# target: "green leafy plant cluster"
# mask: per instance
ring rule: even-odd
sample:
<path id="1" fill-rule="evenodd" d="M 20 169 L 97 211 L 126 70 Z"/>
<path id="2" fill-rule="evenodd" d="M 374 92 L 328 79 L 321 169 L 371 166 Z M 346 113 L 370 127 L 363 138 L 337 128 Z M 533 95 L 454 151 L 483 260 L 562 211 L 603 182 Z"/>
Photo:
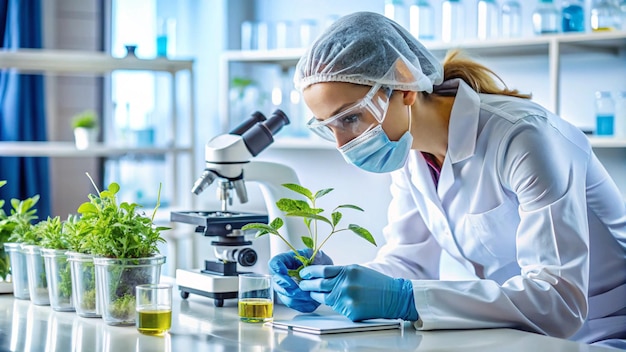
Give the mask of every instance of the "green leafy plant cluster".
<path id="1" fill-rule="evenodd" d="M 34 231 L 40 239 L 40 246 L 48 249 L 61 250 L 69 250 L 68 232 L 63 231 L 64 224 L 58 215 L 54 217 L 51 217 L 34 225 Z M 58 264 L 59 275 L 58 282 L 59 293 L 61 298 L 70 298 L 72 293 L 71 270 L 70 264 L 64 260 L 63 262 Z"/>
<path id="2" fill-rule="evenodd" d="M 8 256 L 4 249 L 4 243 L 8 242 L 10 237 L 12 233 L 12 224 L 8 221 L 7 216 L 3 208 L 5 203 L 4 199 L 0 199 L 0 280 L 6 281 L 10 272 L 10 265 Z M 4 180 L 0 180 L 0 188 L 4 186 L 8 182 Z"/>
<path id="3" fill-rule="evenodd" d="M 91 254 L 91 250 L 87 239 L 91 228 L 87 221 L 82 221 L 80 216 L 72 214 L 66 220 L 63 224 L 62 232 L 63 242 L 67 244 L 67 249 L 72 252 L 86 254 Z M 82 309 L 88 311 L 94 311 L 96 308 L 96 298 L 95 267 L 93 262 L 86 262 L 75 269 L 79 270 L 76 276 L 80 277 L 80 283 L 73 283 L 80 286 L 83 295 L 79 301 Z M 71 270 L 69 279 L 64 272 L 61 279 L 64 282 L 71 282 Z"/>
<path id="4" fill-rule="evenodd" d="M 109 184 L 108 189 L 100 191 L 91 178 L 90 179 L 97 193 L 88 195 L 89 201 L 81 204 L 76 211 L 81 215 L 79 220 L 68 222 L 68 231 L 74 232 L 69 241 L 70 247 L 89 253 L 95 256 L 120 259 L 134 259 L 151 257 L 159 252 L 158 244 L 166 242 L 160 233 L 170 228 L 154 225 L 154 219 L 160 205 L 161 185 L 158 190 L 157 203 L 150 218 L 137 210 L 142 206 L 135 203 L 122 202 L 118 204 L 117 195 L 120 190 L 120 185 L 114 182 Z M 109 313 L 117 319 L 126 321 L 134 317 L 135 303 L 134 292 L 136 285 L 150 282 L 149 268 L 142 267 L 132 268 L 121 265 L 108 268 L 112 284 L 108 289 L 111 298 L 110 302 Z M 81 241 L 76 240 L 80 233 Z"/>
<path id="5" fill-rule="evenodd" d="M 115 258 L 142 258 L 151 256 L 159 252 L 157 245 L 166 241 L 161 236 L 161 232 L 170 228 L 153 225 L 157 209 L 160 205 L 160 199 L 161 187 L 159 187 L 158 197 L 156 206 L 151 217 L 147 217 L 137 211 L 140 204 L 123 202 L 118 205 L 116 195 L 120 189 L 120 185 L 114 182 L 109 185 L 108 189 L 101 191 L 94 185 L 99 194 L 89 194 L 89 201 L 80 205 L 77 211 L 81 214 L 80 225 L 73 225 L 81 232 L 85 234 L 84 242 L 78 245 L 82 251 L 88 248 L 91 254 L 104 257 Z"/>
<path id="6" fill-rule="evenodd" d="M 62 231 L 63 224 L 58 215 L 54 217 L 49 217 L 45 220 L 41 221 L 34 225 L 33 231 L 35 235 L 39 240 L 39 243 L 41 247 L 52 249 L 68 249 L 68 246 Z"/>
<path id="7" fill-rule="evenodd" d="M 36 214 L 37 210 L 34 207 L 37 203 L 39 199 L 39 195 L 32 196 L 23 200 L 13 199 L 11 201 L 12 208 L 11 213 L 7 218 L 7 223 L 12 232 L 9 238 L 8 242 L 15 242 L 34 245 L 38 243 L 40 239 L 34 229 L 33 221 L 37 220 L 38 218 Z"/>
<path id="8" fill-rule="evenodd" d="M 308 230 L 307 234 L 301 236 L 301 240 L 306 248 L 313 249 L 310 257 L 302 256 L 293 244 L 288 241 L 280 232 L 285 222 L 280 218 L 275 218 L 269 224 L 257 223 L 251 223 L 243 226 L 241 230 L 256 229 L 258 237 L 268 234 L 277 235 L 294 252 L 295 256 L 302 264 L 298 269 L 288 271 L 290 275 L 299 280 L 299 270 L 313 263 L 317 254 L 333 234 L 346 231 L 353 233 L 376 246 L 375 240 L 368 230 L 356 224 L 350 224 L 345 227 L 338 226 L 343 216 L 339 209 L 351 209 L 359 211 L 364 211 L 360 207 L 350 204 L 337 205 L 332 211 L 329 217 L 324 215 L 324 209 L 316 207 L 316 201 L 323 196 L 331 192 L 333 188 L 322 189 L 314 193 L 310 190 L 298 184 L 283 184 L 282 186 L 305 197 L 306 200 L 286 198 L 279 199 L 276 203 L 277 208 L 288 217 L 295 217 L 302 218 Z M 329 229 L 327 236 L 320 236 L 318 232 L 321 224 L 325 224 Z"/>
<path id="9" fill-rule="evenodd" d="M 98 117 L 95 111 L 91 110 L 85 110 L 78 114 L 73 117 L 71 122 L 72 128 L 90 128 L 90 129 L 98 127 Z"/>

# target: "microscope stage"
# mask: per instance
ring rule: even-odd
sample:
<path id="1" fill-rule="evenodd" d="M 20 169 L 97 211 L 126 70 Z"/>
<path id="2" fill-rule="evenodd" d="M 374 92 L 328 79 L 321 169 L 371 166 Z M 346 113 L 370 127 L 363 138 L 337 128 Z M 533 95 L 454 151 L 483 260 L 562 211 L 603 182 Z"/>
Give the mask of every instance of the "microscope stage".
<path id="1" fill-rule="evenodd" d="M 238 276 L 225 276 L 202 273 L 200 269 L 185 270 L 183 269 L 176 269 L 176 283 L 180 291 L 181 297 L 185 300 L 191 293 L 211 298 L 213 298 L 216 306 L 219 307 L 223 306 L 224 299 L 238 298 Z"/>

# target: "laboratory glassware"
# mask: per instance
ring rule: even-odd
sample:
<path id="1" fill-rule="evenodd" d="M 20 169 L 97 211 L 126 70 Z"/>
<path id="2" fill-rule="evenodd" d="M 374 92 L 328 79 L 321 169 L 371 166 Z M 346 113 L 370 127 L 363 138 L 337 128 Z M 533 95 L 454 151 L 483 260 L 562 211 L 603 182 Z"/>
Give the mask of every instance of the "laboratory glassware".
<path id="1" fill-rule="evenodd" d="M 318 32 L 318 24 L 316 20 L 312 19 L 303 19 L 299 25 L 299 44 L 301 48 L 305 48 L 311 45 L 317 36 Z"/>
<path id="2" fill-rule="evenodd" d="M 477 21 L 477 39 L 483 40 L 497 37 L 499 32 L 498 23 L 498 6 L 494 0 L 479 0 L 477 14 L 478 12 Z"/>
<path id="3" fill-rule="evenodd" d="M 435 25 L 434 10 L 428 0 L 417 0 L 409 7 L 409 29 L 412 35 L 421 40 L 435 40 Z"/>
<path id="4" fill-rule="evenodd" d="M 602 31 L 619 30 L 621 26 L 620 8 L 615 0 L 593 0 L 590 15 L 590 23 L 592 31 Z"/>
<path id="5" fill-rule="evenodd" d="M 516 37 L 520 37 L 522 33 L 522 10 L 519 1 L 513 0 L 509 1 L 505 1 L 502 5 L 501 10 L 501 33 L 502 37 L 509 38 Z"/>
<path id="6" fill-rule="evenodd" d="M 532 15 L 533 29 L 535 34 L 539 35 L 546 34 L 550 34 L 557 33 L 559 30 L 558 20 L 560 17 L 559 11 L 555 5 L 552 0 L 540 0 Z"/>
<path id="7" fill-rule="evenodd" d="M 614 127 L 615 127 L 614 135 L 622 138 L 626 138 L 626 91 L 618 91 L 615 100 L 615 123 Z"/>
<path id="8" fill-rule="evenodd" d="M 463 39 L 465 29 L 464 22 L 464 10 L 462 0 L 444 0 L 442 3 L 442 42 L 448 42 L 459 41 Z"/>
<path id="9" fill-rule="evenodd" d="M 615 114 L 615 104 L 610 91 L 597 91 L 595 94 L 596 122 L 596 135 L 603 136 L 610 136 L 614 134 Z"/>
<path id="10" fill-rule="evenodd" d="M 406 8 L 403 0 L 385 0 L 384 15 L 397 23 L 403 27 L 409 30 L 409 24 L 408 26 L 409 21 L 408 17 L 407 8 Z"/>
<path id="11" fill-rule="evenodd" d="M 585 32 L 585 25 L 584 2 L 581 0 L 567 0 L 569 1 L 564 1 L 561 13 L 562 13 L 562 32 Z"/>

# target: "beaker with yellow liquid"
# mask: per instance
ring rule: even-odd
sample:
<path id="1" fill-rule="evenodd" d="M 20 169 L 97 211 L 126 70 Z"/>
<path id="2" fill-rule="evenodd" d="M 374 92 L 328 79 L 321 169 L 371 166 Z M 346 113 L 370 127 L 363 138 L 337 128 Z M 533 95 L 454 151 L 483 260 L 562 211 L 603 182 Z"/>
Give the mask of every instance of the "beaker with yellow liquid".
<path id="1" fill-rule="evenodd" d="M 238 313 L 241 321 L 251 323 L 260 323 L 272 320 L 273 316 L 274 298 L 271 275 L 251 273 L 239 274 Z"/>

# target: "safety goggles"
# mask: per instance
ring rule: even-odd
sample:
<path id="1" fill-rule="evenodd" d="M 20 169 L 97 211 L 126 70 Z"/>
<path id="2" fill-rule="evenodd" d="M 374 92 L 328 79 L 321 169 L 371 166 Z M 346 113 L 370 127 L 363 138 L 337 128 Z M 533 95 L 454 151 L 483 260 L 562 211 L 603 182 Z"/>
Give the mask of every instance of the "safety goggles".
<path id="1" fill-rule="evenodd" d="M 324 139 L 332 142 L 336 142 L 336 134 L 341 136 L 341 140 L 345 141 L 349 141 L 383 122 L 389 103 L 389 99 L 392 92 L 390 88 L 379 85 L 374 85 L 364 97 L 337 114 L 325 120 L 320 120 L 315 117 L 311 118 L 307 123 L 307 127 L 313 132 Z M 378 94 L 380 90 L 385 94 Z"/>

